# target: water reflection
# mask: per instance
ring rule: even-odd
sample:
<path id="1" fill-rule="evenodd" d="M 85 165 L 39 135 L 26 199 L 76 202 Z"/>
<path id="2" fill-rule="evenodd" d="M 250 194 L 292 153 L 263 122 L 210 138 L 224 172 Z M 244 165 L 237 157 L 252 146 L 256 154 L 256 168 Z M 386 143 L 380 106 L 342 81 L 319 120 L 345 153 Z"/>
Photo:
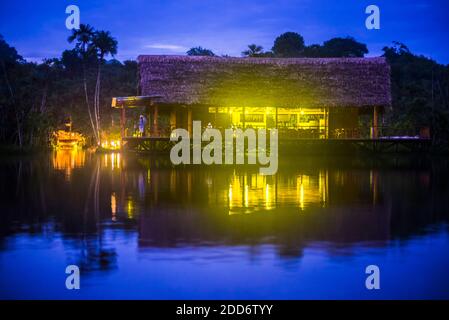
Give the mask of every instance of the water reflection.
<path id="1" fill-rule="evenodd" d="M 348 158 L 339 163 L 332 159 L 332 165 L 316 159 L 293 166 L 283 166 L 276 176 L 261 176 L 256 167 L 210 167 L 204 166 L 174 167 L 165 158 L 133 157 L 122 157 L 118 152 L 94 157 L 89 160 L 90 180 L 84 206 L 85 215 L 93 214 L 98 230 L 106 219 L 113 222 L 131 221 L 138 224 L 139 245 L 178 245 L 186 242 L 198 244 L 207 242 L 226 243 L 250 243 L 266 242 L 283 244 L 288 239 L 289 252 L 299 255 L 306 241 L 330 241 L 334 243 L 347 243 L 363 241 L 386 241 L 394 237 L 391 230 L 399 211 L 394 208 L 400 206 L 400 213 L 418 199 L 405 197 L 407 191 L 420 194 L 418 206 L 422 206 L 422 214 L 431 216 L 435 203 L 428 199 L 441 197 L 441 190 L 430 189 L 431 169 L 425 165 L 412 171 L 399 173 L 388 169 L 388 165 L 397 166 L 399 161 L 395 158 L 383 168 L 377 164 L 368 168 L 356 164 L 350 168 L 346 168 Z M 68 171 L 76 160 L 54 162 L 54 169 Z M 391 188 L 397 183 L 404 183 L 403 188 Z M 447 206 L 447 201 L 436 201 L 437 205 Z"/>
<path id="2" fill-rule="evenodd" d="M 0 253 L 12 251 L 11 239 L 24 234 L 44 239 L 61 239 L 67 263 L 79 264 L 86 273 L 119 271 L 120 259 L 127 261 L 129 253 L 144 254 L 138 250 L 169 249 L 187 250 L 178 253 L 188 252 L 193 246 L 199 255 L 205 248 L 214 248 L 226 256 L 233 256 L 235 248 L 248 248 L 251 258 L 266 255 L 267 245 L 275 251 L 278 261 L 301 261 L 309 249 L 318 245 L 330 257 L 343 254 L 357 257 L 360 245 L 388 250 L 394 240 L 404 241 L 421 234 L 430 234 L 446 225 L 449 219 L 448 182 L 446 178 L 449 171 L 447 160 L 404 160 L 399 158 L 359 159 L 292 158 L 281 164 L 276 176 L 261 176 L 257 167 L 172 166 L 168 159 L 121 155 L 117 153 L 97 155 L 86 152 L 59 151 L 49 155 L 30 158 L 4 159 L 0 161 L 0 184 L 2 211 L 0 229 Z M 117 253 L 125 244 L 126 252 Z"/>
<path id="3" fill-rule="evenodd" d="M 64 150 L 54 150 L 52 160 L 53 167 L 57 170 L 64 170 L 67 180 L 70 180 L 72 173 L 73 169 L 83 167 L 85 163 L 86 157 L 86 153 L 83 149 L 76 149 Z"/>

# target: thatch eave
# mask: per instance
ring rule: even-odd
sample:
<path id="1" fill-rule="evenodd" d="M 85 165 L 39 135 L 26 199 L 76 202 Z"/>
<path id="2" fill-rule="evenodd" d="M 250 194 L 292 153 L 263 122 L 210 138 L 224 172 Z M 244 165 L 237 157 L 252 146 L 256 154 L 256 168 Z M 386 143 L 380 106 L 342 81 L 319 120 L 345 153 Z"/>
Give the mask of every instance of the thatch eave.
<path id="1" fill-rule="evenodd" d="M 384 58 L 241 58 L 174 56 L 163 55 L 159 56 L 139 56 L 138 61 L 142 94 L 147 95 L 157 94 L 161 96 L 160 103 L 185 105 L 246 106 L 314 107 L 369 107 L 378 106 L 387 107 L 391 106 L 390 81 L 390 68 Z"/>

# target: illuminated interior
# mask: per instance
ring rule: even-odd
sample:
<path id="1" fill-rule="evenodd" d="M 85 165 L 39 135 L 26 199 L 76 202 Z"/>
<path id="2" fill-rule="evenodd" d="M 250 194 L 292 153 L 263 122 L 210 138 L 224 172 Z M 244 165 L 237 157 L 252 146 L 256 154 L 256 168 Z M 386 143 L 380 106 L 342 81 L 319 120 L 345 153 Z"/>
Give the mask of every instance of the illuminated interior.
<path id="1" fill-rule="evenodd" d="M 328 135 L 328 118 L 329 114 L 326 108 L 283 108 L 261 107 L 235 107 L 231 108 L 217 107 L 209 107 L 209 117 L 211 124 L 218 128 L 227 128 L 231 127 L 240 128 L 277 128 L 281 130 L 295 130 L 300 132 L 313 138 L 318 138 L 325 139 Z"/>

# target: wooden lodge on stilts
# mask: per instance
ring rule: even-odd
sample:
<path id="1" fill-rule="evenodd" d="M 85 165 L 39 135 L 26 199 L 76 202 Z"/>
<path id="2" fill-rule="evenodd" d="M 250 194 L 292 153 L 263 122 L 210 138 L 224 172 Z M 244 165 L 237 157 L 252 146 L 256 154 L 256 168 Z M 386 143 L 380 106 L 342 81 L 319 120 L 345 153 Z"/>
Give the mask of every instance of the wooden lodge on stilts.
<path id="1" fill-rule="evenodd" d="M 390 68 L 385 58 L 244 58 L 220 57 L 143 55 L 138 57 L 139 81 L 140 96 L 113 98 L 112 106 L 121 110 L 121 132 L 123 149 L 149 151 L 170 145 L 169 136 L 174 128 L 185 128 L 192 134 L 192 121 L 199 120 L 204 128 L 209 125 L 216 129 L 239 128 L 278 128 L 280 145 L 295 144 L 325 146 L 349 144 L 360 146 L 373 150 L 397 148 L 399 144 L 416 148 L 423 148 L 429 140 L 429 130 L 417 129 L 412 132 L 397 132 L 383 125 L 383 116 L 391 107 Z M 147 127 L 143 135 L 136 134 L 137 114 L 129 116 L 134 107 L 147 118 Z"/>

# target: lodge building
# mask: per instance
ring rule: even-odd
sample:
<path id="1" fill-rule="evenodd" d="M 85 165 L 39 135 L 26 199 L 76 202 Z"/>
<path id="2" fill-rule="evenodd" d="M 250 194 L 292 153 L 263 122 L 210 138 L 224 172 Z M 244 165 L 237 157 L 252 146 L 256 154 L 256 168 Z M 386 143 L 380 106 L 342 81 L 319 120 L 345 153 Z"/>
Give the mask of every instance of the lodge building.
<path id="1" fill-rule="evenodd" d="M 391 107 L 390 68 L 385 59 L 381 57 L 375 58 L 242 58 L 191 56 L 143 55 L 138 57 L 139 86 L 140 96 L 114 98 L 111 106 L 121 109 L 122 138 L 132 136 L 132 121 L 127 114 L 130 108 L 141 107 L 149 120 L 148 137 L 168 137 L 174 128 L 184 128 L 192 132 L 192 121 L 201 120 L 204 127 L 209 124 L 218 129 L 235 128 L 279 128 L 279 138 L 314 139 L 365 138 L 378 139 L 382 125 L 382 114 Z"/>

